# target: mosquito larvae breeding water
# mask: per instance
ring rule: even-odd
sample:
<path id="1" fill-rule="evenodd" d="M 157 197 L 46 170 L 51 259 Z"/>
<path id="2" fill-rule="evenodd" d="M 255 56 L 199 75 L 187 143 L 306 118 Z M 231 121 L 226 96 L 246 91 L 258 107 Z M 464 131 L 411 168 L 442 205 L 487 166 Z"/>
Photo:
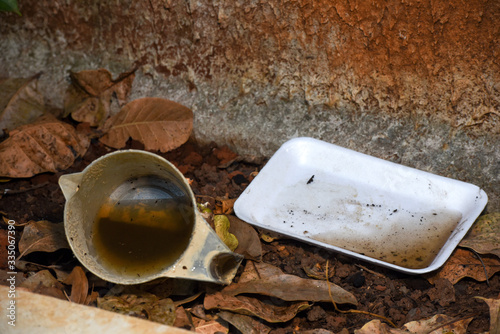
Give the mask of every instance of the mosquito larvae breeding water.
<path id="1" fill-rule="evenodd" d="M 111 195 L 109 201 L 102 205 L 95 219 L 93 229 L 93 236 L 96 252 L 102 265 L 118 274 L 137 277 L 161 271 L 175 262 L 188 246 L 194 224 L 193 206 L 190 198 L 176 185 L 167 181 L 151 176 L 147 176 L 127 181 L 116 189 Z"/>

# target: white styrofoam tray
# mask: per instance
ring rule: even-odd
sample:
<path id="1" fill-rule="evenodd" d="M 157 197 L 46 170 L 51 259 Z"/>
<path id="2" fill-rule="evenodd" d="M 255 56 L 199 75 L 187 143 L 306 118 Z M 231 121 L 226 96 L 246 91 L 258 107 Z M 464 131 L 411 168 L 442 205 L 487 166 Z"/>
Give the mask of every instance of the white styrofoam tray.
<path id="1" fill-rule="evenodd" d="M 312 138 L 296 138 L 285 143 L 272 157 L 235 203 L 234 210 L 238 217 L 258 227 L 277 232 L 284 235 L 406 273 L 421 274 L 435 270 L 443 265 L 485 207 L 488 199 L 486 193 L 477 186 L 404 166 L 360 153 Z"/>

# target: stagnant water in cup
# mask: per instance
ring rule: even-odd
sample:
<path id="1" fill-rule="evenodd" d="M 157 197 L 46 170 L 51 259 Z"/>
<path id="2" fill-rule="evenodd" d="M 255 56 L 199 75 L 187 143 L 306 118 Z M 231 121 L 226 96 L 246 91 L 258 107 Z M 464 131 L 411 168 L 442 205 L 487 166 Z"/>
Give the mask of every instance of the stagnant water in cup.
<path id="1" fill-rule="evenodd" d="M 100 263 L 109 270 L 119 275 L 139 277 L 160 272 L 175 262 L 188 246 L 193 229 L 195 219 L 193 205 L 190 197 L 175 184 L 170 181 L 153 176 L 143 176 L 138 178 L 130 179 L 115 189 L 107 201 L 100 208 L 94 221 L 93 232 L 93 238 L 96 252 Z"/>

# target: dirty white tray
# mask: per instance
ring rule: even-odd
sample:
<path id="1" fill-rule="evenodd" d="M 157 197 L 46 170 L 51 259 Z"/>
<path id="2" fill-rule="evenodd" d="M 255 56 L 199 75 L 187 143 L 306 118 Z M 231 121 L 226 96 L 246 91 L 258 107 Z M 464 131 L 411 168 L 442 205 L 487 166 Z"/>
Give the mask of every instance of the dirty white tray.
<path id="1" fill-rule="evenodd" d="M 414 274 L 422 274 L 439 268 L 445 262 L 487 204 L 487 194 L 477 186 L 393 163 L 311 138 L 296 138 L 285 143 L 274 155 L 235 203 L 234 209 L 237 216 L 253 225 L 403 272 Z"/>

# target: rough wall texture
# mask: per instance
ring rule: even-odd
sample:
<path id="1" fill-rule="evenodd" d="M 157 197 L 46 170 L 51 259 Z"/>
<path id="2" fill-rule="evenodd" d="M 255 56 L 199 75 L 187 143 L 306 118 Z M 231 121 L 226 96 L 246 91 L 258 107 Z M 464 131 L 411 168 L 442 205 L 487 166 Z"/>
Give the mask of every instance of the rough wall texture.
<path id="1" fill-rule="evenodd" d="M 47 1 L 24 0 L 19 3 L 23 17 L 0 13 L 0 76 L 27 76 L 43 70 L 42 85 L 49 104 L 60 108 L 67 83 L 67 71 L 104 67 L 117 74 L 138 65 L 133 97 L 158 96 L 171 98 L 192 108 L 195 113 L 195 131 L 199 140 L 228 144 L 243 153 L 269 156 L 287 139 L 297 136 L 311 136 L 399 163 L 474 183 L 484 188 L 490 196 L 490 209 L 500 209 L 500 2 L 493 0 L 451 1 L 347 1 L 291 1 L 270 0 L 200 1 L 64 0 Z"/>

